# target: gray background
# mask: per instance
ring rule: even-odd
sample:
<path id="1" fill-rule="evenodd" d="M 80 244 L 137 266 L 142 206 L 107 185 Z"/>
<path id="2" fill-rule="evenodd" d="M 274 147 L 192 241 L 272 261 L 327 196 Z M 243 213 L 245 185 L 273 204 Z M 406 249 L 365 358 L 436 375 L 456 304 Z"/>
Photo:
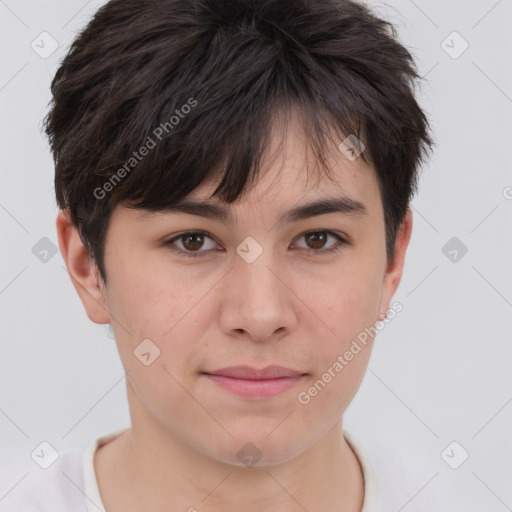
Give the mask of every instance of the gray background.
<path id="1" fill-rule="evenodd" d="M 511 376 L 512 248 L 510 232 L 512 224 L 511 122 L 512 104 L 511 40 L 512 0 L 397 2 L 369 2 L 379 14 L 395 23 L 402 41 L 415 55 L 421 75 L 427 77 L 417 96 L 430 118 L 438 149 L 422 174 L 419 196 L 414 199 L 414 227 L 402 282 L 393 300 L 402 302 L 404 310 L 379 333 L 364 382 L 345 416 L 345 427 L 372 454 L 384 446 L 394 464 L 406 467 L 409 481 L 402 483 L 406 500 L 398 504 L 382 489 L 384 510 L 512 511 L 512 380 Z M 54 0 L 45 2 L 0 0 L 2 59 L 0 78 L 2 185 L 0 189 L 1 266 L 0 271 L 1 344 L 0 401 L 0 499 L 25 477 L 27 462 L 29 472 L 44 471 L 30 460 L 30 453 L 44 440 L 59 450 L 86 446 L 92 438 L 129 425 L 124 373 L 107 326 L 90 323 L 69 278 L 60 253 L 35 256 L 50 241 L 57 247 L 55 220 L 57 212 L 53 188 L 53 162 L 39 127 L 50 99 L 49 82 L 74 35 L 104 1 Z M 30 45 L 45 30 L 58 42 L 58 49 L 45 60 Z M 455 236 L 469 251 L 454 262 L 444 247 Z M 464 449 L 470 456 L 457 470 L 449 466 L 458 462 Z M 470 44 L 467 50 L 457 57 L 463 46 L 455 31 Z M 454 450 L 441 455 L 454 440 L 458 443 Z"/>

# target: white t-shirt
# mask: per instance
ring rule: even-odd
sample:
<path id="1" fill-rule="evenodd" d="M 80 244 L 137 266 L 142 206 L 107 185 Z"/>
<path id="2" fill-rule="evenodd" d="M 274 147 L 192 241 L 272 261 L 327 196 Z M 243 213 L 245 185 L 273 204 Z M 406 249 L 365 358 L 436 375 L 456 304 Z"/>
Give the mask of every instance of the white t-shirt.
<path id="1" fill-rule="evenodd" d="M 47 469 L 33 468 L 21 482 L 4 497 L 0 503 L 0 512 L 105 512 L 99 491 L 93 464 L 94 453 L 101 444 L 105 443 L 125 430 L 121 429 L 93 439 L 89 446 L 84 449 L 71 449 L 62 452 L 54 463 Z M 365 486 L 364 502 L 362 512 L 383 512 L 380 507 L 379 491 L 376 476 L 370 463 L 358 442 L 344 430 L 343 435 L 356 454 L 362 468 Z"/>

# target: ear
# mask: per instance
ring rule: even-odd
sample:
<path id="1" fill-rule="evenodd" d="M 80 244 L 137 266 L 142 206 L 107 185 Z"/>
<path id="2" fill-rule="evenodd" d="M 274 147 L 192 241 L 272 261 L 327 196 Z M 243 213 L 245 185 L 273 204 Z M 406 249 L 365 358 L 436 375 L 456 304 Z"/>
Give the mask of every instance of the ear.
<path id="1" fill-rule="evenodd" d="M 59 247 L 70 277 L 90 320 L 99 324 L 106 324 L 111 321 L 106 307 L 105 288 L 96 265 L 94 261 L 83 244 L 78 231 L 71 221 L 70 213 L 68 209 L 59 211 L 56 222 Z"/>
<path id="2" fill-rule="evenodd" d="M 412 210 L 408 206 L 404 220 L 398 230 L 395 243 L 395 253 L 393 261 L 388 262 L 388 266 L 385 273 L 383 283 L 381 294 L 380 308 L 379 308 L 381 315 L 385 315 L 389 308 L 389 304 L 400 282 L 404 265 L 406 251 L 411 237 L 413 220 L 412 219 Z"/>

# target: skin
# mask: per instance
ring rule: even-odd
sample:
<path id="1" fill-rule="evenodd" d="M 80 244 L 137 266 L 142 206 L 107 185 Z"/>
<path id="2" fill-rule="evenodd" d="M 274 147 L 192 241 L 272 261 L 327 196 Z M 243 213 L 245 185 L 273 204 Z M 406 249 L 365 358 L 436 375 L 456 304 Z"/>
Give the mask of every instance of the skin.
<path id="1" fill-rule="evenodd" d="M 342 435 L 342 416 L 362 381 L 373 344 L 373 338 L 306 406 L 298 401 L 298 393 L 308 389 L 349 347 L 358 334 L 376 323 L 380 313 L 385 313 L 401 279 L 405 255 L 412 231 L 412 213 L 410 209 L 397 235 L 395 261 L 386 262 L 384 213 L 374 172 L 359 158 L 351 162 L 335 147 L 329 159 L 335 180 L 324 176 L 312 187 L 303 171 L 308 160 L 300 120 L 294 119 L 280 153 L 282 158 L 271 165 L 241 200 L 229 206 L 239 221 L 232 225 L 183 213 L 159 213 L 142 217 L 145 212 L 118 205 L 110 221 L 106 240 L 105 263 L 108 283 L 105 287 L 65 210 L 57 216 L 58 243 L 70 276 L 90 320 L 99 324 L 111 323 L 126 377 L 132 427 L 98 449 L 94 461 L 101 497 L 108 512 L 196 510 L 201 512 L 278 510 L 282 512 L 309 511 L 361 511 L 365 483 L 358 460 Z M 272 398 L 245 399 L 217 386 L 199 372 L 243 364 L 259 368 L 274 364 L 296 369 L 307 374 L 296 386 Z M 365 215 L 325 214 L 277 227 L 280 212 L 309 200 L 345 195 L 363 202 L 369 212 Z M 204 256 L 194 258 L 174 253 L 161 242 L 189 230 L 205 230 L 212 238 L 190 244 L 183 237 L 173 245 L 178 249 L 203 252 Z M 264 250 L 256 260 L 249 264 L 234 251 L 248 235 L 254 238 Z M 338 252 L 321 254 L 339 242 L 331 235 L 322 243 L 303 235 L 306 231 L 335 231 L 351 242 Z M 162 353 L 147 367 L 132 353 L 148 337 Z M 235 455 L 249 441 L 261 452 L 261 458 L 254 467 L 246 467 Z M 207 200 L 217 183 L 214 179 L 205 182 L 188 197 Z M 307 255 L 307 248 L 319 251 Z"/>

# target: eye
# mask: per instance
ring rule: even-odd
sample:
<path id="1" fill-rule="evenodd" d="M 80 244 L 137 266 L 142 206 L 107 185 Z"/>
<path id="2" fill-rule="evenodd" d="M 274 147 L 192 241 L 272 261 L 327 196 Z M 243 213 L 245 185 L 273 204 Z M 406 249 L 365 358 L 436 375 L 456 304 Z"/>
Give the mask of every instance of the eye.
<path id="1" fill-rule="evenodd" d="M 208 238 L 213 241 L 213 239 L 204 232 L 200 231 L 192 231 L 183 233 L 165 242 L 164 245 L 169 246 L 170 250 L 177 253 L 192 257 L 200 256 L 207 251 L 197 251 L 203 244 L 204 239 Z M 179 240 L 183 240 L 182 246 L 183 244 L 184 249 L 177 249 L 172 246 Z"/>
<path id="2" fill-rule="evenodd" d="M 163 245 L 168 246 L 171 251 L 190 257 L 198 257 L 207 254 L 210 250 L 198 250 L 204 246 L 204 240 L 208 239 L 212 241 L 214 247 L 209 248 L 214 250 L 217 245 L 211 236 L 202 231 L 190 231 L 178 235 L 164 242 Z M 314 248 L 305 248 L 304 251 L 310 255 L 317 255 L 336 252 L 340 250 L 345 245 L 349 245 L 348 241 L 338 234 L 332 231 L 311 231 L 300 235 L 299 239 L 304 237 L 308 244 L 312 244 Z M 331 245 L 327 250 L 323 248 L 329 237 L 334 238 L 339 243 Z M 176 247 L 179 240 L 182 247 Z"/>
<path id="3" fill-rule="evenodd" d="M 314 248 L 305 248 L 306 253 L 311 255 L 318 254 L 332 253 L 340 250 L 344 245 L 348 245 L 350 243 L 337 233 L 330 231 L 311 231 L 301 235 L 299 238 L 304 238 L 308 244 L 312 245 Z M 339 242 L 332 245 L 327 249 L 323 249 L 327 240 L 330 236 Z"/>

